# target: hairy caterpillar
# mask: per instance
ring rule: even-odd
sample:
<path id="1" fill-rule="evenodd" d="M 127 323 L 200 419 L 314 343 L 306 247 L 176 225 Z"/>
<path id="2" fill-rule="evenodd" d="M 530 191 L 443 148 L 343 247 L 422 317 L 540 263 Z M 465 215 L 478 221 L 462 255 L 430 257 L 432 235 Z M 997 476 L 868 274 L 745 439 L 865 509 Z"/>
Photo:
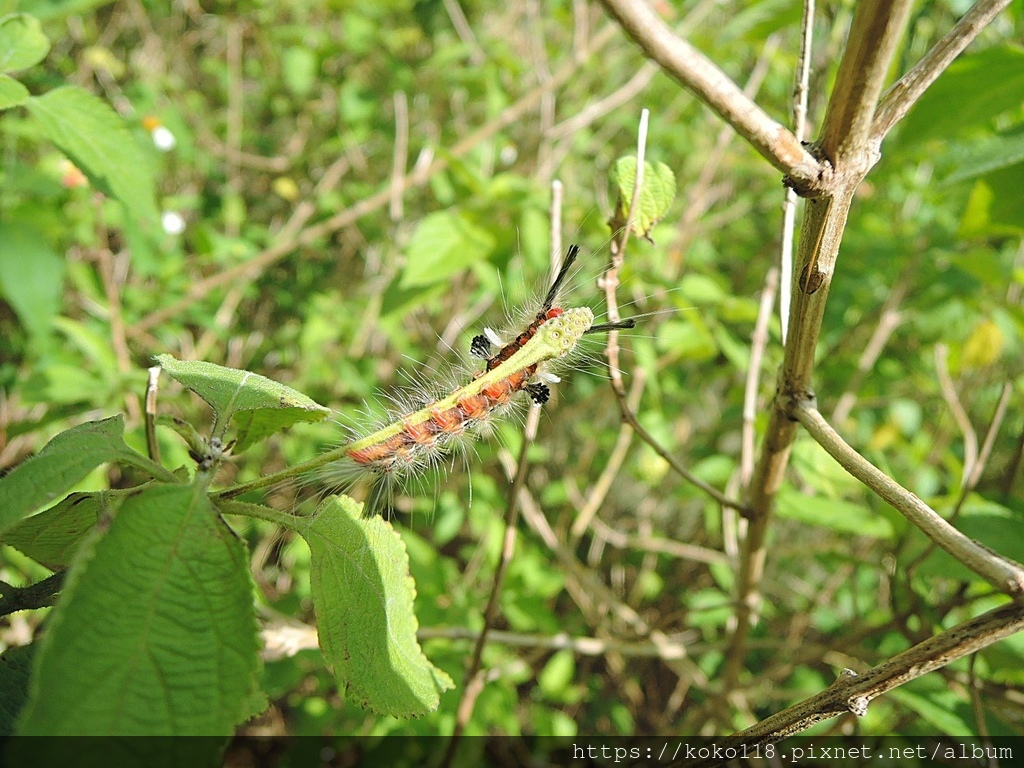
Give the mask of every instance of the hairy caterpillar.
<path id="1" fill-rule="evenodd" d="M 368 516 L 381 511 L 395 483 L 440 463 L 442 459 L 478 434 L 492 416 L 508 408 L 520 392 L 525 392 L 536 406 L 544 404 L 551 396 L 547 384 L 559 381 L 558 377 L 543 370 L 544 363 L 562 358 L 571 352 L 584 334 L 634 327 L 634 321 L 595 325 L 593 312 L 586 307 L 564 309 L 555 305 L 564 282 L 579 252 L 578 246 L 572 245 L 539 310 L 524 329 L 506 344 L 489 328 L 471 340 L 471 355 L 487 360 L 484 370 L 477 372 L 470 382 L 444 397 L 424 403 L 422 407 L 401 414 L 382 427 L 341 447 L 341 457 L 317 471 L 319 479 L 333 486 L 347 486 L 359 477 L 369 473 L 371 482 L 364 510 Z"/>

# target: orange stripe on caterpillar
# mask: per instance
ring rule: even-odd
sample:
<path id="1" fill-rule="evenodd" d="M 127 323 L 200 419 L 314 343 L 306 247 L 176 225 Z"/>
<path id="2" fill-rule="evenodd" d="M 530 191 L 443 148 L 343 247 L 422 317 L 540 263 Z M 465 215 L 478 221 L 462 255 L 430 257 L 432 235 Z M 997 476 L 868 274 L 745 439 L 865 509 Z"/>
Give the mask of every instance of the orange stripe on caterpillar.
<path id="1" fill-rule="evenodd" d="M 568 309 L 541 324 L 529 340 L 492 369 L 482 373 L 469 383 L 444 398 L 403 416 L 390 424 L 331 453 L 334 458 L 344 458 L 378 476 L 378 482 L 389 482 L 389 476 L 401 475 L 435 463 L 450 450 L 459 438 L 474 435 L 474 431 L 494 414 L 510 404 L 518 393 L 528 389 L 541 364 L 567 355 L 593 323 L 593 311 L 586 307 Z M 375 487 L 370 497 L 379 502 L 383 494 Z M 367 513 L 378 511 L 367 508 Z"/>

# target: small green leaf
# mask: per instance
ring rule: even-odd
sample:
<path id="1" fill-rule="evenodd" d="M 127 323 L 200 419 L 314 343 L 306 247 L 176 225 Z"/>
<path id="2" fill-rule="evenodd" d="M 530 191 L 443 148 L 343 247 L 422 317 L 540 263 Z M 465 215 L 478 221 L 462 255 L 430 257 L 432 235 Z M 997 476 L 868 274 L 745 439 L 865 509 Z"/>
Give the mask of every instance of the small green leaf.
<path id="1" fill-rule="evenodd" d="M 128 131 L 123 120 L 103 101 L 80 87 L 66 86 L 29 100 L 26 105 L 46 136 L 76 163 L 97 188 L 114 196 L 140 221 L 155 222 L 158 216 L 155 198 L 155 183 L 149 159 Z"/>
<path id="2" fill-rule="evenodd" d="M 645 161 L 641 192 L 632 224 L 632 231 L 638 236 L 648 238 L 651 230 L 666 214 L 675 196 L 676 190 L 676 183 L 674 174 L 668 166 L 660 162 L 655 164 Z M 615 166 L 614 178 L 618 191 L 617 218 L 624 222 L 629 214 L 635 187 L 637 164 L 636 157 L 626 156 L 618 159 Z"/>
<path id="3" fill-rule="evenodd" d="M 70 489 L 96 467 L 107 462 L 122 462 L 139 468 L 165 481 L 175 482 L 175 478 L 171 473 L 129 448 L 123 441 L 124 420 L 121 415 L 102 420 L 84 423 L 57 435 L 37 454 L 16 467 L 7 475 L 0 479 L 0 534 L 30 513 L 52 502 Z"/>
<path id="4" fill-rule="evenodd" d="M 34 336 L 41 336 L 50 330 L 52 321 L 59 311 L 64 282 L 64 261 L 50 246 L 41 233 L 23 224 L 0 223 L 0 243 L 4 244 L 0 252 L 0 292 L 15 311 L 24 327 Z"/>
<path id="5" fill-rule="evenodd" d="M 1024 176 L 1024 162 L 987 173 L 977 179 L 971 191 L 963 215 L 958 235 L 965 238 L 992 237 L 1019 237 L 1024 230 L 1024 197 L 1021 180 Z"/>
<path id="6" fill-rule="evenodd" d="M 492 234 L 456 212 L 440 211 L 428 215 L 421 220 L 411 238 L 406 253 L 407 261 L 400 283 L 401 288 L 431 285 L 446 281 L 451 276 L 475 263 L 487 260 L 496 245 Z"/>
<path id="7" fill-rule="evenodd" d="M 424 655 L 416 639 L 417 622 L 413 609 L 416 588 L 411 578 L 405 546 L 390 524 L 380 517 L 362 518 L 361 507 L 347 497 L 332 496 L 325 500 L 301 532 L 311 549 L 311 584 L 321 648 L 339 683 L 375 713 L 400 717 L 418 716 L 437 709 L 441 692 L 455 686 L 447 674 L 433 666 Z"/>
<path id="8" fill-rule="evenodd" d="M 323 407 L 301 393 L 275 381 L 251 372 L 233 369 L 206 362 L 180 361 L 167 353 L 154 357 L 163 369 L 173 378 L 198 395 L 212 407 L 220 421 L 226 424 L 234 417 L 238 435 L 234 449 L 237 453 L 274 432 L 300 422 L 318 422 L 330 415 L 330 409 Z"/>
<path id="9" fill-rule="evenodd" d="M 5 74 L 0 74 L 0 110 L 6 109 L 23 104 L 30 98 L 30 93 L 26 87 L 18 81 Z"/>
<path id="10" fill-rule="evenodd" d="M 112 500 L 123 496 L 133 491 L 106 491 L 95 493 L 73 493 L 51 508 L 30 517 L 15 526 L 4 535 L 4 543 L 13 547 L 52 570 L 64 569 L 70 564 L 79 545 L 97 523 L 102 513 L 108 509 Z"/>
<path id="11" fill-rule="evenodd" d="M 257 685 L 258 641 L 246 547 L 218 516 L 201 488 L 189 485 L 162 485 L 141 490 L 125 500 L 105 535 L 95 535 L 80 549 L 39 651 L 30 698 L 19 728 L 22 735 L 228 735 L 250 712 L 250 698 Z"/>
<path id="12" fill-rule="evenodd" d="M 0 72 L 8 72 L 26 69 L 42 61 L 50 50 L 50 44 L 37 19 L 27 14 L 19 13 L 0 17 Z"/>

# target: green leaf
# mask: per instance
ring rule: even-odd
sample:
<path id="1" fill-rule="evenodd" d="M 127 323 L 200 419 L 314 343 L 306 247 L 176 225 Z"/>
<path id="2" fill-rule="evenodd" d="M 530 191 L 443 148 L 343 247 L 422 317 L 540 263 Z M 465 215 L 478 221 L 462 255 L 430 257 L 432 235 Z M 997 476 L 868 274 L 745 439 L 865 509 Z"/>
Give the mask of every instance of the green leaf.
<path id="1" fill-rule="evenodd" d="M 226 424 L 234 417 L 238 434 L 234 451 L 240 452 L 274 432 L 300 422 L 318 422 L 330 415 L 330 409 L 323 407 L 301 393 L 270 379 L 251 372 L 233 369 L 206 362 L 180 361 L 167 353 L 154 357 L 170 376 L 195 393 L 212 407 L 221 423 Z"/>
<path id="2" fill-rule="evenodd" d="M 915 143 L 939 137 L 946 142 L 965 132 L 990 126 L 994 118 L 1009 110 L 1019 110 L 1024 98 L 1024 49 L 1016 46 L 992 47 L 975 54 L 960 56 L 925 92 L 904 121 L 900 131 L 900 141 Z"/>
<path id="3" fill-rule="evenodd" d="M 471 222 L 466 217 L 451 211 L 440 211 L 428 215 L 421 220 L 411 238 L 406 253 L 407 261 L 400 283 L 401 288 L 431 285 L 445 281 L 451 276 L 475 263 L 487 260 L 495 246 L 495 240 L 491 233 Z"/>
<path id="4" fill-rule="evenodd" d="M 26 69 L 42 61 L 50 50 L 50 44 L 37 19 L 24 13 L 6 15 L 0 19 L 0 72 L 8 72 Z"/>
<path id="5" fill-rule="evenodd" d="M 0 738 L 13 735 L 18 717 L 27 700 L 31 669 L 37 645 L 32 644 L 23 646 L 13 646 L 6 649 L 0 657 Z"/>
<path id="6" fill-rule="evenodd" d="M 0 74 L 0 110 L 23 104 L 30 98 L 30 93 L 26 87 L 18 81 L 5 74 Z"/>
<path id="7" fill-rule="evenodd" d="M 663 218 L 675 197 L 676 185 L 674 174 L 668 166 L 660 162 L 655 164 L 645 161 L 641 192 L 632 223 L 632 231 L 638 236 L 647 238 L 654 225 Z M 624 222 L 629 214 L 635 187 L 637 164 L 637 157 L 625 156 L 617 160 L 613 176 L 618 192 L 617 217 Z"/>
<path id="8" fill-rule="evenodd" d="M 103 420 L 84 423 L 57 435 L 37 454 L 16 467 L 7 475 L 0 479 L 0 534 L 30 513 L 48 504 L 66 492 L 98 466 L 107 462 L 122 462 L 139 468 L 165 481 L 175 482 L 175 476 L 130 448 L 123 441 L 124 420 L 122 415 Z"/>
<path id="9" fill-rule="evenodd" d="M 75 562 L 40 649 L 33 680 L 30 701 L 19 727 L 22 735 L 228 735 L 250 712 L 249 701 L 258 681 L 258 641 L 246 547 L 216 513 L 202 488 L 189 485 L 161 485 L 140 491 L 124 501 L 107 534 L 91 537 Z"/>
<path id="10" fill-rule="evenodd" d="M 1024 162 L 1024 133 L 1013 135 L 999 136 L 965 145 L 952 149 L 950 153 L 953 163 L 951 173 L 944 178 L 943 184 L 948 185 L 972 178 Z"/>
<path id="11" fill-rule="evenodd" d="M 361 507 L 348 497 L 333 496 L 326 499 L 301 532 L 311 549 L 311 584 L 321 648 L 340 685 L 360 699 L 362 704 L 376 713 L 398 717 L 418 716 L 437 709 L 441 692 L 455 686 L 449 677 L 424 656 L 416 638 L 417 622 L 413 609 L 415 586 L 409 572 L 405 546 L 390 524 L 381 517 L 363 518 Z"/>
<path id="12" fill-rule="evenodd" d="M 892 526 L 888 519 L 881 516 L 864 505 L 851 503 L 838 499 L 803 494 L 784 486 L 778 494 L 778 512 L 780 517 L 855 535 L 888 538 L 893 536 Z"/>
<path id="13" fill-rule="evenodd" d="M 956 710 L 961 703 L 956 696 L 947 690 L 938 689 L 930 681 L 924 684 L 918 683 L 917 688 L 929 688 L 922 695 L 907 686 L 895 689 L 888 693 L 889 697 L 918 714 L 923 720 L 942 734 L 959 737 L 975 735 L 977 730 L 972 724 L 970 719 L 965 719 Z M 969 714 L 970 710 L 964 705 L 964 714 Z"/>
<path id="14" fill-rule="evenodd" d="M 73 86 L 65 86 L 29 100 L 26 106 L 47 137 L 72 159 L 99 189 L 115 197 L 140 221 L 156 222 L 158 216 L 155 198 L 155 184 L 149 159 L 128 131 L 122 119 L 105 103 L 87 91 Z"/>
<path id="15" fill-rule="evenodd" d="M 990 172 L 979 178 L 972 189 L 965 209 L 958 234 L 962 237 L 1019 237 L 1024 229 L 1024 162 L 1019 164 Z"/>
<path id="16" fill-rule="evenodd" d="M 101 515 L 109 509 L 112 500 L 133 492 L 129 491 L 105 491 L 96 493 L 73 493 L 51 508 L 30 517 L 15 526 L 4 535 L 4 543 L 13 547 L 52 570 L 58 570 L 69 566 L 78 547 L 99 520 Z"/>
<path id="17" fill-rule="evenodd" d="M 50 330 L 52 321 L 59 311 L 64 282 L 64 261 L 50 246 L 41 233 L 23 224 L 0 224 L 0 243 L 4 244 L 0 252 L 0 292 L 15 311 L 24 327 L 34 336 L 42 336 Z"/>

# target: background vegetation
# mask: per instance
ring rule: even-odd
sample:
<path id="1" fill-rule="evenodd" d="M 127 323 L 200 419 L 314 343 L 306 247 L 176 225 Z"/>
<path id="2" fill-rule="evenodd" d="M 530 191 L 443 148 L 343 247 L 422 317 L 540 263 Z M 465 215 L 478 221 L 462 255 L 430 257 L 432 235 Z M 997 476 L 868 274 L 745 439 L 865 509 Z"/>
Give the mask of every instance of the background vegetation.
<path id="1" fill-rule="evenodd" d="M 12 3 L 40 18 L 53 47 L 42 63 L 17 75 L 34 96 L 78 84 L 112 105 L 128 127 L 135 177 L 79 177 L 33 110 L 8 109 L 0 122 L 5 148 L 0 174 L 0 466 L 12 467 L 72 423 L 126 413 L 128 443 L 144 449 L 143 396 L 152 355 L 163 353 L 255 371 L 305 393 L 355 427 L 396 387 L 442 378 L 447 361 L 465 357 L 470 337 L 537 295 L 548 273 L 551 182 L 562 183 L 561 236 L 584 249 L 570 300 L 605 312 L 595 281 L 610 257 L 611 164 L 634 150 L 640 107 L 652 110 L 646 154 L 674 170 L 680 194 L 649 242 L 631 240 L 620 277 L 623 316 L 643 315 L 636 332 L 621 336 L 626 384 L 639 421 L 676 460 L 733 498 L 743 498 L 754 455 L 744 435 L 744 390 L 753 347 L 762 350 L 753 425 L 764 432 L 782 350 L 777 308 L 761 342 L 754 329 L 780 250 L 781 175 L 645 57 L 598 5 L 554 2 L 198 3 Z M 800 433 L 770 525 L 760 608 L 735 676 L 723 674 L 735 621 L 736 572 L 744 531 L 742 518 L 672 472 L 665 460 L 625 430 L 595 341 L 589 358 L 569 373 L 544 411 L 530 459 L 520 535 L 501 590 L 496 629 L 483 653 L 486 681 L 465 724 L 466 733 L 722 734 L 741 728 L 828 687 L 842 667 L 862 671 L 1006 599 L 949 557 Z M 820 409 L 852 445 L 966 532 L 1010 558 L 1024 560 L 1022 313 L 1024 200 L 1021 133 L 1024 60 L 1019 2 L 1001 14 L 887 139 L 881 160 L 858 191 L 822 325 L 814 384 Z M 248 546 L 268 648 L 262 676 L 269 707 L 243 728 L 249 733 L 451 733 L 503 538 L 509 483 L 523 430 L 515 420 L 476 447 L 472 462 L 397 498 L 397 525 L 409 553 L 423 650 L 456 684 L 433 713 L 413 721 L 377 716 L 343 695 L 301 626 L 312 624 L 308 548 L 271 523 L 236 525 Z M 1018 734 L 1024 729 L 1024 642 L 1019 634 L 878 698 L 861 718 L 847 715 L 818 727 L 832 732 Z M 791 2 L 659 4 L 657 11 L 747 90 L 769 114 L 789 123 L 801 14 Z M 279 434 L 224 470 L 219 486 L 283 468 L 338 444 L 345 431 L 331 421 Z M 809 123 L 816 135 L 850 26 L 853 4 L 829 2 L 815 16 Z M 896 77 L 921 57 L 966 9 L 962 2 L 928 2 L 915 6 L 895 63 Z M 3 581 L 17 587 L 39 582 L 51 571 L 4 546 Z M 46 610 L 13 614 L 2 633 L 5 646 L 25 646 L 45 619 Z M 210 414 L 197 399 L 164 387 L 160 408 L 203 426 Z M 266 498 L 282 511 L 302 509 L 319 489 L 281 487 Z M 159 443 L 168 467 L 193 464 L 177 435 L 162 429 Z M 114 467 L 86 478 L 82 490 L 135 484 Z M 161 127 L 174 136 L 174 147 L 157 149 Z"/>

